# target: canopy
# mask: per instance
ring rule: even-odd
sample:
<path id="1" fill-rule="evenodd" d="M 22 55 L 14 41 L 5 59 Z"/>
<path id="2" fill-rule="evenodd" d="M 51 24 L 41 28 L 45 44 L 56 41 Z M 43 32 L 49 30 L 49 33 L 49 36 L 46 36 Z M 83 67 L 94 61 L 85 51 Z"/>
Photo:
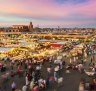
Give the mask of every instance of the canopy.
<path id="1" fill-rule="evenodd" d="M 68 42 L 64 41 L 64 42 L 60 42 L 52 43 L 51 46 L 56 47 L 60 47 Z"/>
<path id="2" fill-rule="evenodd" d="M 24 55 L 21 55 L 17 56 L 11 58 L 13 59 L 20 59 L 24 58 Z"/>
<path id="3" fill-rule="evenodd" d="M 11 49 L 13 48 L 8 48 L 0 47 L 0 52 L 6 52 L 10 50 Z"/>

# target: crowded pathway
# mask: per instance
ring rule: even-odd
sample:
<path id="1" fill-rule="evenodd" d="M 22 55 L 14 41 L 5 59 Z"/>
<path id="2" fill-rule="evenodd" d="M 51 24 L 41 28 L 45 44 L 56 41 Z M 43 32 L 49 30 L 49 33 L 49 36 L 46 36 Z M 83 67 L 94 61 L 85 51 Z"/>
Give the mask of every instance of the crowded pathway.
<path id="1" fill-rule="evenodd" d="M 46 57 L 39 59 L 40 61 L 40 63 L 37 63 L 36 60 L 38 59 L 34 58 L 29 59 L 15 60 L 10 60 L 7 62 L 5 61 L 3 66 L 1 66 L 0 79 L 0 85 L 1 91 L 85 91 L 83 90 L 90 91 L 96 91 L 96 84 L 95 73 L 96 69 L 95 60 L 96 55 L 94 54 L 92 54 L 87 56 L 86 61 L 83 60 L 78 57 L 79 58 L 74 61 L 72 57 L 71 62 L 70 59 L 70 58 L 63 57 L 63 58 L 56 61 L 57 59 L 57 55 L 53 56 Z M 90 75 L 87 71 L 87 69 L 90 69 Z M 63 52 L 59 53 L 61 55 L 62 53 Z M 83 58 L 83 56 L 81 57 Z M 92 72 L 92 76 L 91 74 Z"/>

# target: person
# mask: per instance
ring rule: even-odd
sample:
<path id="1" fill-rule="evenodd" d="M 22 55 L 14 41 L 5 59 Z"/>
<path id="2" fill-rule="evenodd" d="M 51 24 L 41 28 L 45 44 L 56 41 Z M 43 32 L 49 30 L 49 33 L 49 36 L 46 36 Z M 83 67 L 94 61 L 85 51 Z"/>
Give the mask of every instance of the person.
<path id="1" fill-rule="evenodd" d="M 30 90 L 32 90 L 34 86 L 34 81 L 31 81 L 30 84 Z"/>
<path id="2" fill-rule="evenodd" d="M 49 84 L 52 85 L 53 81 L 53 76 L 50 76 L 49 80 Z M 56 82 L 57 79 L 57 76 L 54 77 Z"/>
<path id="3" fill-rule="evenodd" d="M 22 88 L 22 91 L 27 91 L 27 86 L 25 84 Z"/>
<path id="4" fill-rule="evenodd" d="M 94 86 L 94 90 L 96 90 L 96 78 L 94 78 L 93 81 Z"/>
<path id="5" fill-rule="evenodd" d="M 79 72 L 82 73 L 83 65 L 81 64 L 79 64 L 78 67 Z"/>
<path id="6" fill-rule="evenodd" d="M 30 84 L 29 83 L 28 78 L 27 76 L 25 77 L 26 85 Z"/>
<path id="7" fill-rule="evenodd" d="M 37 82 L 34 86 L 32 91 L 39 91 L 39 88 Z"/>
<path id="8" fill-rule="evenodd" d="M 80 81 L 79 87 L 79 91 L 84 91 L 84 85 L 82 81 Z"/>
<path id="9" fill-rule="evenodd" d="M 18 75 L 20 78 L 21 69 L 19 65 L 17 69 Z"/>
<path id="10" fill-rule="evenodd" d="M 32 78 L 36 77 L 35 76 L 35 72 L 33 70 L 32 74 Z"/>
<path id="11" fill-rule="evenodd" d="M 90 65 L 91 65 L 93 61 L 93 60 L 92 56 L 89 64 Z"/>
<path id="12" fill-rule="evenodd" d="M 51 73 L 51 67 L 48 67 L 47 70 L 48 73 Z"/>
<path id="13" fill-rule="evenodd" d="M 90 87 L 90 82 L 86 81 L 88 82 L 85 82 L 85 89 L 89 91 Z"/>
<path id="14" fill-rule="evenodd" d="M 57 81 L 57 73 L 58 72 L 54 71 L 54 80 Z"/>
<path id="15" fill-rule="evenodd" d="M 62 69 L 63 68 L 62 61 L 60 61 L 60 69 Z"/>
<path id="16" fill-rule="evenodd" d="M 12 91 L 15 91 L 16 89 L 16 84 L 13 80 L 13 83 L 11 85 Z"/>
<path id="17" fill-rule="evenodd" d="M 40 88 L 42 81 L 43 83 L 43 79 L 41 77 L 38 81 L 38 84 Z"/>
<path id="18" fill-rule="evenodd" d="M 66 67 L 66 73 L 70 73 L 69 66 L 68 64 Z"/>

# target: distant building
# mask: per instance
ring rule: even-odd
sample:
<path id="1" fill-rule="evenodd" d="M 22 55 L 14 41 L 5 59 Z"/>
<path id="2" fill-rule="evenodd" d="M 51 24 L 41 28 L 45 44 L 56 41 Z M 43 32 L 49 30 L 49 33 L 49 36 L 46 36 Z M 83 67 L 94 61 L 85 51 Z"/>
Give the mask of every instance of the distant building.
<path id="1" fill-rule="evenodd" d="M 6 32 L 32 32 L 33 30 L 33 26 L 31 21 L 30 23 L 27 27 L 27 25 L 12 25 L 12 27 L 7 28 L 3 31 Z"/>
<path id="2" fill-rule="evenodd" d="M 4 28 L 0 28 L 0 32 L 3 32 L 4 30 Z"/>

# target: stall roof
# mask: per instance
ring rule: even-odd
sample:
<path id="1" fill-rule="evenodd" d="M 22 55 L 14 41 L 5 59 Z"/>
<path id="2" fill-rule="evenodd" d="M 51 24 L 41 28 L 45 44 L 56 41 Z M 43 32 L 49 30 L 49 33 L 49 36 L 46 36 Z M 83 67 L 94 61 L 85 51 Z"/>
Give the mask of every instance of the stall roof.
<path id="1" fill-rule="evenodd" d="M 12 49 L 13 48 L 8 48 L 0 47 L 0 52 L 6 52 Z"/>

